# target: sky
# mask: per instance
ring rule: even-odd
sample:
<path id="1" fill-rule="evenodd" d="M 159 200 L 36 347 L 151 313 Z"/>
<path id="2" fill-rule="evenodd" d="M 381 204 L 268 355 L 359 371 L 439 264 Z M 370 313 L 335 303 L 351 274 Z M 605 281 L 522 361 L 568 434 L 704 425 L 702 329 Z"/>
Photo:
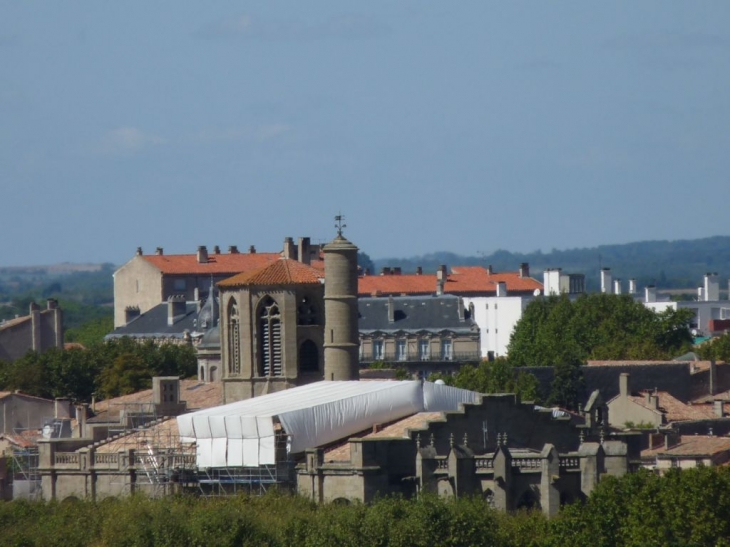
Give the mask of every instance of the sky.
<path id="1" fill-rule="evenodd" d="M 729 234 L 727 214 L 730 197 L 730 2 L 628 1 L 369 1 L 249 2 L 129 1 L 121 2 L 0 0 L 0 267 L 65 262 L 126 262 L 140 245 L 146 252 L 191 253 L 200 245 L 279 251 L 286 236 L 310 236 L 315 243 L 335 237 L 334 215 L 346 215 L 345 235 L 373 258 L 408 257 L 441 250 L 472 256 L 504 249 L 518 253 L 655 239 L 688 239 Z"/>

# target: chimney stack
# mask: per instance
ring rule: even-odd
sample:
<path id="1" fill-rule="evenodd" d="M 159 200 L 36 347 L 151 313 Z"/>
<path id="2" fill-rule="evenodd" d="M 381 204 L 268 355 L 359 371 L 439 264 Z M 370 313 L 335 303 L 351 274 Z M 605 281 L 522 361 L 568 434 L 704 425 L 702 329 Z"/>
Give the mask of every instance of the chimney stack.
<path id="1" fill-rule="evenodd" d="M 285 237 L 284 241 L 283 250 L 283 258 L 288 259 L 295 259 L 296 249 L 292 237 Z"/>
<path id="2" fill-rule="evenodd" d="M 423 271 L 421 266 L 417 266 L 416 271 L 416 275 L 422 275 L 422 273 Z"/>
<path id="3" fill-rule="evenodd" d="M 629 281 L 629 294 L 632 295 L 636 294 L 637 290 L 636 279 L 632 278 Z"/>
<path id="4" fill-rule="evenodd" d="M 401 275 L 402 271 L 401 267 L 394 267 L 393 270 L 393 275 Z"/>
<path id="5" fill-rule="evenodd" d="M 298 261 L 304 264 L 309 265 L 311 261 L 311 256 L 310 237 L 300 237 L 298 241 Z"/>
<path id="6" fill-rule="evenodd" d="M 254 245 L 251 245 L 249 248 L 249 254 L 256 254 L 256 249 Z"/>
<path id="7" fill-rule="evenodd" d="M 622 294 L 621 279 L 618 279 L 614 280 L 614 289 L 613 293 L 617 295 L 618 295 Z"/>
<path id="8" fill-rule="evenodd" d="M 86 431 L 86 422 L 88 405 L 85 404 L 81 405 L 76 405 L 75 409 L 76 413 L 76 419 L 78 424 L 79 432 L 79 438 L 84 438 Z"/>
<path id="9" fill-rule="evenodd" d="M 601 292 L 605 294 L 612 294 L 612 277 L 610 268 L 603 268 L 601 271 Z"/>
<path id="10" fill-rule="evenodd" d="M 220 247 L 217 245 L 215 245 L 213 249 L 214 254 L 220 254 Z"/>
<path id="11" fill-rule="evenodd" d="M 436 294 L 439 296 L 443 295 L 444 293 L 445 284 L 447 276 L 446 271 L 446 265 L 440 265 L 438 269 L 436 274 L 437 280 L 437 287 Z"/>
<path id="12" fill-rule="evenodd" d="M 199 246 L 197 250 L 197 262 L 200 263 L 207 263 L 208 261 L 208 254 L 206 246 Z"/>
<path id="13" fill-rule="evenodd" d="M 507 296 L 507 287 L 506 282 L 500 281 L 496 283 L 496 296 L 499 297 L 503 297 Z"/>
<path id="14" fill-rule="evenodd" d="M 705 297 L 704 287 L 702 286 L 698 287 L 697 288 L 697 301 L 704 301 L 706 300 Z"/>
<path id="15" fill-rule="evenodd" d="M 621 398 L 627 398 L 630 394 L 630 387 L 629 380 L 630 376 L 629 373 L 621 373 L 619 380 L 619 391 Z"/>
<path id="16" fill-rule="evenodd" d="M 519 269 L 519 277 L 522 278 L 528 278 L 530 274 L 529 268 L 529 264 L 527 263 L 521 263 Z"/>
<path id="17" fill-rule="evenodd" d="M 229 254 L 238 254 L 239 252 L 239 251 L 236 245 L 230 245 L 228 249 Z"/>
<path id="18" fill-rule="evenodd" d="M 136 255 L 138 256 L 142 256 L 143 254 L 143 252 L 142 247 L 137 247 L 136 251 Z"/>
<path id="19" fill-rule="evenodd" d="M 464 323 L 465 319 L 465 313 L 464 302 L 462 298 L 461 297 L 457 297 L 457 303 L 458 309 L 457 307 L 459 321 Z"/>
<path id="20" fill-rule="evenodd" d="M 724 416 L 724 401 L 722 400 L 716 400 L 714 401 L 713 402 L 713 409 L 715 416 L 719 418 L 723 418 Z"/>
<path id="21" fill-rule="evenodd" d="M 161 256 L 165 253 L 164 252 L 162 247 L 157 247 L 155 251 L 155 255 L 160 256 Z"/>
<path id="22" fill-rule="evenodd" d="M 704 277 L 704 293 L 705 301 L 720 301 L 719 286 L 719 279 L 717 273 L 708 273 Z"/>
<path id="23" fill-rule="evenodd" d="M 654 285 L 650 285 L 646 287 L 645 288 L 645 302 L 648 303 L 656 302 L 657 301 L 657 297 L 656 288 Z"/>
<path id="24" fill-rule="evenodd" d="M 184 295 L 173 295 L 168 298 L 168 326 L 172 326 L 177 321 L 186 315 L 186 301 Z"/>

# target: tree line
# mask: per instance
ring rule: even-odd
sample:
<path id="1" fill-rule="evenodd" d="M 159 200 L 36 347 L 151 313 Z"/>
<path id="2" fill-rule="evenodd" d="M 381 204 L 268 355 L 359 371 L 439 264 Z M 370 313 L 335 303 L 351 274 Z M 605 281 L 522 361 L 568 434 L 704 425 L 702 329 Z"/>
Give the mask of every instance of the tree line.
<path id="1" fill-rule="evenodd" d="M 236 546 L 401 547 L 451 546 L 558 547 L 616 547 L 657 547 L 673 545 L 730 547 L 730 471 L 729 467 L 675 470 L 662 477 L 645 471 L 618 478 L 605 477 L 586 501 L 567 506 L 551 520 L 539 512 L 520 511 L 505 513 L 493 509 L 480 497 L 448 499 L 425 496 L 413 501 L 390 496 L 368 504 L 316 504 L 302 497 L 274 492 L 258 497 L 199 498 L 191 495 L 151 499 L 140 496 L 96 502 L 73 500 L 52 503 L 17 501 L 0 504 L 0 545 L 49 546 L 77 545 L 127 547 L 196 545 L 218 547 Z"/>
<path id="2" fill-rule="evenodd" d="M 187 345 L 166 344 L 156 345 L 150 341 L 139 343 L 129 338 L 121 338 L 93 345 L 87 349 L 73 348 L 67 350 L 53 349 L 40 354 L 29 351 L 24 357 L 12 362 L 0 361 L 0 390 L 17 390 L 27 394 L 46 398 L 69 397 L 79 402 L 89 402 L 93 396 L 100 398 L 110 398 L 150 388 L 152 376 L 179 376 L 184 378 L 195 375 L 197 371 L 197 362 L 194 348 Z"/>

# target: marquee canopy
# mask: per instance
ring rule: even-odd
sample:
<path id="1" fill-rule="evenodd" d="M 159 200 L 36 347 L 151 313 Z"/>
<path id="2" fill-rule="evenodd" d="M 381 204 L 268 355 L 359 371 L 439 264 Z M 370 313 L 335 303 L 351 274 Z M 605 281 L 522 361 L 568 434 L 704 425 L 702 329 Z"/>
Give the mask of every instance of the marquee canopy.
<path id="1" fill-rule="evenodd" d="M 460 403 L 478 402 L 481 397 L 478 393 L 449 386 L 417 381 L 323 381 L 246 400 L 182 415 L 177 417 L 180 434 L 184 441 L 197 443 L 197 463 L 199 467 L 216 467 L 257 466 L 275 463 L 275 422 L 277 418 L 289 438 L 289 450 L 294 453 L 333 442 L 369 428 L 378 423 L 386 423 L 423 411 L 442 411 L 457 410 Z"/>

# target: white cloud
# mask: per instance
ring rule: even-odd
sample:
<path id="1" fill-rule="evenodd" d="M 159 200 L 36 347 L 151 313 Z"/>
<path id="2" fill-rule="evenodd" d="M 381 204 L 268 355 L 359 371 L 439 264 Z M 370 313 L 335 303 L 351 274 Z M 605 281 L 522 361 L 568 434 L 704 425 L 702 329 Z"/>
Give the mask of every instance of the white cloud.
<path id="1" fill-rule="evenodd" d="M 167 141 L 163 138 L 153 134 L 147 133 L 138 128 L 132 127 L 120 127 L 111 131 L 104 136 L 101 143 L 101 151 L 105 153 L 130 153 L 137 152 L 152 147 L 165 144 Z"/>

